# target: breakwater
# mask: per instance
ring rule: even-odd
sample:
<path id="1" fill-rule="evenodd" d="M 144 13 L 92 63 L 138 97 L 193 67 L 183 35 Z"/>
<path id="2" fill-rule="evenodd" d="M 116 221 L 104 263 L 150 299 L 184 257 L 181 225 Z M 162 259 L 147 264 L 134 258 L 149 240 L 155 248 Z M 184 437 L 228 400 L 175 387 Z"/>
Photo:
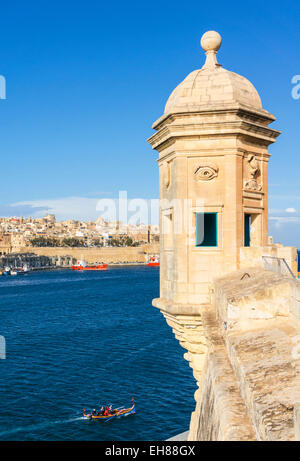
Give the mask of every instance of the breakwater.
<path id="1" fill-rule="evenodd" d="M 37 256 L 41 256 L 50 258 L 54 265 L 63 266 L 67 266 L 79 259 L 83 259 L 89 263 L 95 263 L 101 261 L 108 264 L 114 264 L 119 263 L 123 264 L 130 263 L 146 263 L 148 260 L 150 255 L 159 255 L 160 248 L 158 244 L 147 244 L 136 247 L 64 247 L 23 247 L 14 249 L 14 253 L 31 253 Z"/>

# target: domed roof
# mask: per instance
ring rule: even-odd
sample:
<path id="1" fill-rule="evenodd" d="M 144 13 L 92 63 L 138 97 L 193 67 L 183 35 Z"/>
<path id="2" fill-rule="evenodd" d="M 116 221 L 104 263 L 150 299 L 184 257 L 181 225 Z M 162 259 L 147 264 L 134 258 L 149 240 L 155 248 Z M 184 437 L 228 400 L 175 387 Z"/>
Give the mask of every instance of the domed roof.
<path id="1" fill-rule="evenodd" d="M 206 52 L 206 61 L 203 67 L 190 73 L 174 90 L 171 94 L 165 107 L 165 114 L 184 112 L 191 112 L 199 110 L 212 108 L 212 106 L 231 106 L 236 103 L 256 109 L 262 110 L 262 104 L 258 93 L 249 80 L 237 74 L 224 69 L 217 63 L 216 54 L 221 45 L 222 40 L 219 34 L 213 31 L 209 31 L 202 36 L 201 45 Z"/>

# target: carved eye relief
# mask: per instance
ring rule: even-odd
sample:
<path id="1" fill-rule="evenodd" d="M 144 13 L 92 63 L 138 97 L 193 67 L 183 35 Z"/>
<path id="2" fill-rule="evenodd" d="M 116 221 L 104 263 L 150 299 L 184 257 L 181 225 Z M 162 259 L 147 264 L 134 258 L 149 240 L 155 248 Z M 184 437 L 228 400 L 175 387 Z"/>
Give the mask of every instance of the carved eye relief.
<path id="1" fill-rule="evenodd" d="M 198 167 L 197 168 L 194 173 L 195 180 L 200 181 L 208 181 L 213 179 L 218 176 L 218 172 L 219 170 L 217 166 L 212 164 L 210 165 L 202 165 Z"/>

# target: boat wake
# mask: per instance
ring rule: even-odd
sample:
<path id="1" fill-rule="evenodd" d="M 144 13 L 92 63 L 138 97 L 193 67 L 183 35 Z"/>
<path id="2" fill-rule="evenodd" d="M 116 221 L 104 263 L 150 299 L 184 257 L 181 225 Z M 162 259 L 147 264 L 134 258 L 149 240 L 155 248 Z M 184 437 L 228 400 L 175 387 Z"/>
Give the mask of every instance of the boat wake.
<path id="1" fill-rule="evenodd" d="M 52 426 L 59 424 L 62 424 L 69 423 L 81 420 L 85 420 L 85 419 L 82 415 L 81 417 L 52 421 L 46 421 L 42 423 L 25 426 L 18 427 L 8 430 L 0 432 L 0 440 L 3 436 L 10 435 L 11 435 L 15 433 L 24 432 L 28 432 L 46 428 Z"/>

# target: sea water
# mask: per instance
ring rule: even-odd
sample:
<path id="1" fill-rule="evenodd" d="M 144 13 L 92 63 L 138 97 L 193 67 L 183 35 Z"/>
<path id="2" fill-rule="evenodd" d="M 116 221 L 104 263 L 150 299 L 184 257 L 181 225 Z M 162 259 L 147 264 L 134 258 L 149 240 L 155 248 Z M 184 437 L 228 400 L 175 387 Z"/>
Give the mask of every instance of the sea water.
<path id="1" fill-rule="evenodd" d="M 0 277 L 0 335 L 4 336 L 6 345 L 6 359 L 0 361 L 0 440 L 164 440 L 188 429 L 191 412 L 194 408 L 195 381 L 187 362 L 183 358 L 184 351 L 179 345 L 158 309 L 152 307 L 151 300 L 159 295 L 159 268 L 143 266 L 112 267 L 102 272 L 80 272 L 68 270 L 60 270 L 33 272 L 24 275 Z M 82 412 L 84 407 L 90 410 L 103 404 L 112 404 L 116 407 L 131 406 L 132 395 L 136 402 L 136 414 L 113 419 L 106 423 L 100 421 L 83 419 Z"/>

